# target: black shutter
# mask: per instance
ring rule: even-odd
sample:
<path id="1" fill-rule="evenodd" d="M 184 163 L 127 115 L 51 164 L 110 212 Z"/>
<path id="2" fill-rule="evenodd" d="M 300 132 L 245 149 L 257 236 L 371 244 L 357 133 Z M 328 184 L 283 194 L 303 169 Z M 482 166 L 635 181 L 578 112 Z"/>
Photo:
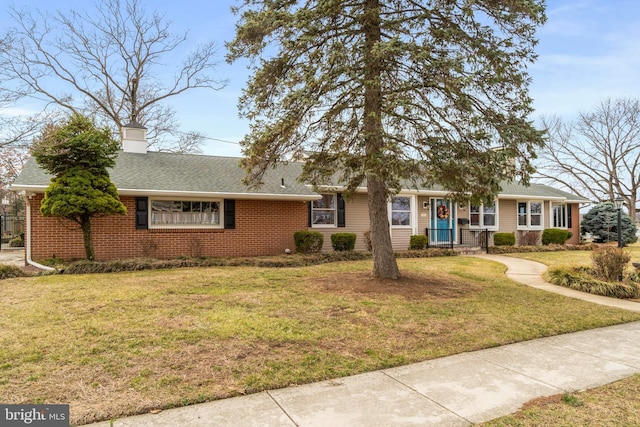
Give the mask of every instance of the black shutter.
<path id="1" fill-rule="evenodd" d="M 566 206 L 567 210 L 567 228 L 572 228 L 572 206 L 571 204 L 567 204 Z"/>
<path id="2" fill-rule="evenodd" d="M 342 193 L 337 193 L 337 226 L 340 227 L 345 227 L 345 202 L 342 196 Z"/>
<path id="3" fill-rule="evenodd" d="M 235 200 L 229 199 L 224 199 L 224 229 L 235 229 Z"/>
<path id="4" fill-rule="evenodd" d="M 312 201 L 311 201 L 309 202 L 308 203 L 308 227 L 312 227 Z"/>
<path id="5" fill-rule="evenodd" d="M 136 229 L 148 229 L 148 197 L 135 197 L 135 223 Z"/>

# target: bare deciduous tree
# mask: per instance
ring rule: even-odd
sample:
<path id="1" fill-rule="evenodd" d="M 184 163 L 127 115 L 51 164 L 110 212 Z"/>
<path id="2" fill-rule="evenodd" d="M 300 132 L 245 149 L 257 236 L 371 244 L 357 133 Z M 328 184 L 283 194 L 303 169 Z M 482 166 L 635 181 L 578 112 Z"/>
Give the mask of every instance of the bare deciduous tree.
<path id="1" fill-rule="evenodd" d="M 200 45 L 188 55 L 180 66 L 166 65 L 175 63 L 172 57 L 186 47 L 187 33 L 177 34 L 170 32 L 170 22 L 156 12 L 147 14 L 139 0 L 101 0 L 91 12 L 61 11 L 52 14 L 34 10 L 12 8 L 9 13 L 17 26 L 8 31 L 4 39 L 4 49 L 0 49 L 0 79 L 11 86 L 14 93 L 21 96 L 35 95 L 67 110 L 94 115 L 100 123 L 110 125 L 121 131 L 123 125 L 133 119 L 149 128 L 149 138 L 159 148 L 167 148 L 167 134 L 176 136 L 177 126 L 174 110 L 163 103 L 168 99 L 196 88 L 221 89 L 225 82 L 213 78 L 209 73 L 215 66 L 216 45 L 212 42 Z"/>
<path id="2" fill-rule="evenodd" d="M 546 148 L 539 155 L 538 175 L 546 181 L 558 184 L 585 198 L 599 202 L 610 201 L 619 196 L 623 198 L 630 216 L 635 219 L 640 185 L 640 99 L 605 99 L 591 112 L 581 112 L 575 121 L 567 122 L 558 117 L 544 118 L 543 123 L 549 134 Z"/>

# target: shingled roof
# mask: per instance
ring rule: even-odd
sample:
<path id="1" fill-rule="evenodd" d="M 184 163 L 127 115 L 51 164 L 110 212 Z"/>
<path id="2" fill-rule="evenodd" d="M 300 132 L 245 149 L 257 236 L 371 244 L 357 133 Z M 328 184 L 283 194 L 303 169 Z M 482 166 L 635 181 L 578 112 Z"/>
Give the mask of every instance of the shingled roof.
<path id="1" fill-rule="evenodd" d="M 115 167 L 109 170 L 110 176 L 121 195 L 150 195 L 165 196 L 188 195 L 202 197 L 223 197 L 246 198 L 313 200 L 319 196 L 310 187 L 297 181 L 302 169 L 302 164 L 295 162 L 278 164 L 277 168 L 270 170 L 265 174 L 263 186 L 253 189 L 244 185 L 242 181 L 247 173 L 239 166 L 240 158 L 201 155 L 154 152 L 140 153 L 132 153 L 120 151 L 118 155 Z M 588 199 L 542 184 L 521 185 L 517 183 L 503 183 L 499 198 L 537 198 L 551 200 L 555 199 L 575 203 L 589 203 Z M 12 186 L 13 190 L 19 191 L 23 190 L 41 192 L 49 186 L 51 176 L 41 169 L 32 157 L 25 165 L 21 173 Z M 406 188 L 411 192 L 432 192 L 444 195 L 448 192 L 438 186 L 430 188 Z M 340 188 L 340 185 L 330 186 Z"/>
<path id="2" fill-rule="evenodd" d="M 255 189 L 246 187 L 242 181 L 247 173 L 238 165 L 241 158 L 155 152 L 141 153 L 120 152 L 117 156 L 115 168 L 109 169 L 110 176 L 120 194 L 127 195 L 145 194 L 166 195 L 175 195 L 212 196 L 246 198 L 267 198 L 313 200 L 319 197 L 309 186 L 299 183 L 297 179 L 303 166 L 299 163 L 282 163 L 276 168 L 266 173 L 261 187 Z M 13 190 L 42 191 L 49 185 L 51 176 L 41 169 L 32 157 L 25 165 L 21 173 L 12 186 Z"/>

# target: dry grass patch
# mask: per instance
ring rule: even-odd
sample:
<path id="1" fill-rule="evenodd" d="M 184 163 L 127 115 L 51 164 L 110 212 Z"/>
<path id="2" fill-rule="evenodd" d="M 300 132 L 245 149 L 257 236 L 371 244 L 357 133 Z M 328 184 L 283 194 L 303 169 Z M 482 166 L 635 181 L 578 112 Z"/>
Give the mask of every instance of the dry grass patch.
<path id="1" fill-rule="evenodd" d="M 517 413 L 481 425 L 487 427 L 528 427 L 551 426 L 563 427 L 586 426 L 613 427 L 640 425 L 640 374 L 635 376 L 601 387 L 579 393 L 563 394 L 534 400 L 528 403 Z"/>
<path id="2" fill-rule="evenodd" d="M 640 315 L 572 300 L 516 284 L 504 278 L 503 265 L 466 257 L 398 260 L 404 276 L 400 281 L 378 281 L 370 278 L 371 261 L 347 262 L 300 268 L 223 267 L 88 275 L 60 275 L 5 280 L 0 283 L 0 401 L 7 403 L 70 403 L 72 423 L 78 424 L 298 384 L 339 377 L 534 338 L 636 320 L 640 320 Z"/>

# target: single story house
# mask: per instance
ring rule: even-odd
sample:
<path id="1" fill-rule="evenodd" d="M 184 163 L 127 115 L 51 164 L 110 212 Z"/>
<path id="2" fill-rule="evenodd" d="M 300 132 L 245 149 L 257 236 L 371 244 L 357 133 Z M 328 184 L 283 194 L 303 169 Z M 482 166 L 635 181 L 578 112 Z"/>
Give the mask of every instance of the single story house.
<path id="1" fill-rule="evenodd" d="M 331 250 L 330 235 L 337 232 L 352 232 L 357 235 L 356 250 L 367 250 L 366 234 L 369 228 L 366 188 L 361 188 L 348 200 L 343 199 L 341 186 L 329 186 L 317 192 L 297 180 L 303 164 L 293 162 L 280 165 L 266 174 L 263 186 L 258 189 L 247 188 L 242 181 L 245 174 L 237 158 L 155 152 L 146 152 L 146 129 L 139 126 L 129 126 L 124 129 L 123 148 L 110 175 L 127 210 L 127 214 L 93 218 L 92 227 L 96 260 L 103 260 L 139 257 L 171 258 L 181 256 L 256 256 L 282 254 L 287 249 L 294 250 L 293 232 L 308 229 L 325 234 L 324 251 Z M 522 186 L 508 183 L 491 206 L 458 205 L 447 199 L 445 190 L 422 188 L 404 189 L 389 202 L 389 222 L 394 250 L 407 250 L 411 235 L 428 233 L 431 244 L 464 244 L 467 237 L 491 236 L 496 232 L 515 232 L 519 241 L 537 236 L 546 228 L 564 228 L 573 232 L 570 242 L 577 243 L 579 238 L 579 206 L 589 200 L 543 185 Z M 50 258 L 75 259 L 85 258 L 81 228 L 67 220 L 41 216 L 40 205 L 51 177 L 30 159 L 11 188 L 26 196 L 25 242 L 27 262 Z"/>

